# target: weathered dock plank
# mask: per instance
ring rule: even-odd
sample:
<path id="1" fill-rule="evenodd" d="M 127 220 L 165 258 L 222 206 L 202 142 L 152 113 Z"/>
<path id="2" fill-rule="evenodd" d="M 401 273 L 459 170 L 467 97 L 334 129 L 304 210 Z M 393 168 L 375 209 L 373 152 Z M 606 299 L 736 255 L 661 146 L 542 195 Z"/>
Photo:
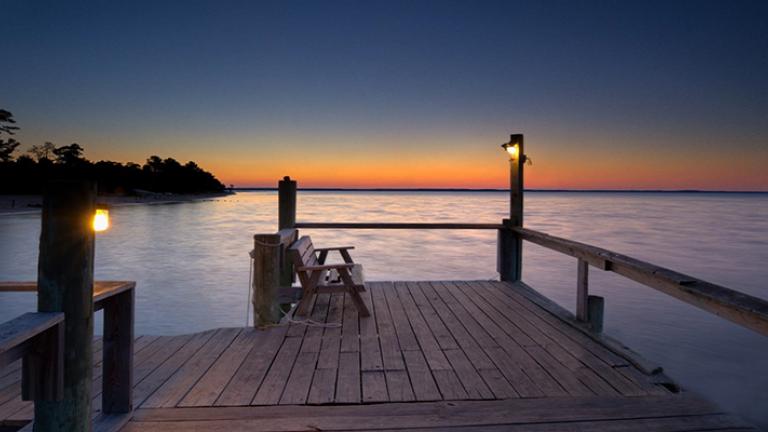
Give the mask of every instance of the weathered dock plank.
<path id="1" fill-rule="evenodd" d="M 264 329 L 218 329 L 190 335 L 137 337 L 134 347 L 134 392 L 135 414 L 125 431 L 220 430 L 228 432 L 247 430 L 440 430 L 596 430 L 619 431 L 644 430 L 744 430 L 749 427 L 695 396 L 673 392 L 657 383 L 659 376 L 648 374 L 548 309 L 524 285 L 501 282 L 372 282 L 362 296 L 372 315 L 361 318 L 345 293 L 320 294 L 311 305 L 308 323 L 293 322 Z M 17 362 L 0 371 L 0 426 L 22 426 L 32 418 L 32 404 L 20 400 L 20 366 Z M 94 417 L 100 414 L 101 367 L 100 341 L 94 341 Z"/>
<path id="2" fill-rule="evenodd" d="M 605 397 L 500 400 L 496 401 L 464 401 L 424 403 L 394 403 L 370 405 L 314 407 L 310 406 L 288 407 L 236 407 L 220 409 L 200 408 L 182 409 L 139 409 L 126 430 L 135 432 L 204 430 L 229 432 L 251 430 L 290 431 L 305 430 L 343 431 L 384 430 L 519 430 L 557 431 L 561 430 L 596 431 L 620 431 L 743 430 L 749 426 L 735 418 L 714 413 L 712 406 L 698 399 L 685 397 L 646 397 L 637 398 Z"/>

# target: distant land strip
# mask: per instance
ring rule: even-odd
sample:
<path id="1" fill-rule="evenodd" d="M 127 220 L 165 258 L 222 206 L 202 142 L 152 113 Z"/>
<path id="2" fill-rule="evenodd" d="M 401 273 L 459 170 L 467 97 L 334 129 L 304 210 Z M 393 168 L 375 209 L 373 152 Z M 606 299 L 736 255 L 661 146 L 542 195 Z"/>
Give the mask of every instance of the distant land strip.
<path id="1" fill-rule="evenodd" d="M 768 191 L 695 190 L 672 190 L 620 189 L 525 189 L 525 192 L 590 193 L 669 193 L 673 194 L 690 193 L 713 194 L 768 194 Z M 325 191 L 334 192 L 508 192 L 510 189 L 482 188 L 371 188 L 300 188 L 297 190 L 311 192 L 316 191 L 320 192 Z M 276 191 L 277 187 L 234 187 L 232 191 Z"/>

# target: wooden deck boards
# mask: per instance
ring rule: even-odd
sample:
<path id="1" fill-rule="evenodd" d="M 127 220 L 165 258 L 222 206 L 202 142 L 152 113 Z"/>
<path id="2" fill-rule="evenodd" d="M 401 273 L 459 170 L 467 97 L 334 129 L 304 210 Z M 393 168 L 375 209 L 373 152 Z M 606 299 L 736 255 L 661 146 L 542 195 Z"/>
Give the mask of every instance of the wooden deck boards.
<path id="1" fill-rule="evenodd" d="M 126 430 L 142 431 L 165 430 L 381 430 L 388 429 L 431 430 L 449 427 L 458 430 L 679 430 L 684 424 L 690 430 L 741 430 L 747 426 L 697 398 L 670 392 L 657 377 L 644 374 L 631 363 L 532 300 L 529 289 L 500 282 L 372 282 L 362 296 L 372 315 L 362 319 L 346 294 L 321 294 L 313 301 L 308 325 L 293 323 L 264 330 L 229 328 L 178 336 L 141 336 L 136 340 L 134 395 L 136 414 Z M 0 372 L 0 426 L 24 425 L 32 416 L 31 404 L 20 400 L 20 369 L 17 363 Z M 95 355 L 94 416 L 100 411 L 100 355 Z"/>

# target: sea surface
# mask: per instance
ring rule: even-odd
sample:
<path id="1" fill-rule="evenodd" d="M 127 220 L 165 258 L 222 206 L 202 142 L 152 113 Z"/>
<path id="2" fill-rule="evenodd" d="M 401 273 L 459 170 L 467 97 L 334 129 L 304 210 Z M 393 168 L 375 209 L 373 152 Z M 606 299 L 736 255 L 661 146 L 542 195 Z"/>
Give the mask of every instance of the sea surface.
<path id="1" fill-rule="evenodd" d="M 111 212 L 113 228 L 97 237 L 96 278 L 138 281 L 136 334 L 178 334 L 225 326 L 246 325 L 251 234 L 275 232 L 277 216 L 276 192 L 244 192 L 211 201 L 164 205 L 140 205 L 114 208 Z M 768 194 L 708 193 L 642 193 L 528 192 L 525 203 L 525 226 L 614 250 L 753 295 L 768 299 Z M 666 372 L 684 386 L 768 429 L 768 339 L 617 275 L 592 269 L 590 273 L 590 291 L 606 298 L 605 331 L 665 368 Z M 496 232 L 490 231 L 402 230 L 305 230 L 318 245 L 355 245 L 354 260 L 363 263 L 369 280 L 495 279 Z M 508 210 L 508 195 L 501 192 L 299 192 L 298 217 L 299 221 L 456 222 L 499 222 Z M 37 214 L 0 216 L 0 280 L 35 280 L 40 221 Z M 576 260 L 526 242 L 524 250 L 524 281 L 572 312 L 575 306 Z M 30 293 L 0 293 L 0 322 L 35 309 L 35 295 Z"/>

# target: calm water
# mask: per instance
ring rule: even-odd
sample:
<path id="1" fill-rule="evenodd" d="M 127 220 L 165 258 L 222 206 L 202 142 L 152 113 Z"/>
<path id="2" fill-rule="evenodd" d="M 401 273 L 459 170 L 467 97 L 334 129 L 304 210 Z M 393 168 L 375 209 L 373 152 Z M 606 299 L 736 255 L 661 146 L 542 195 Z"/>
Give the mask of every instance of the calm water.
<path id="1" fill-rule="evenodd" d="M 276 193 L 252 191 L 206 203 L 123 207 L 112 210 L 113 229 L 97 238 L 96 276 L 100 279 L 128 279 L 137 281 L 137 334 L 172 334 L 245 324 L 251 234 L 276 230 Z M 768 299 L 768 195 L 727 194 L 537 193 L 526 195 L 526 225 L 531 228 L 605 247 Z M 768 340 L 612 273 L 591 271 L 591 291 L 606 298 L 606 331 L 661 365 L 679 383 L 764 426 L 768 425 Z M 307 230 L 318 244 L 355 244 L 355 260 L 365 264 L 368 280 L 495 279 L 495 231 L 349 231 Z M 451 192 L 431 193 L 308 192 L 299 194 L 299 221 L 415 221 L 498 222 L 507 210 L 506 193 Z M 35 280 L 40 216 L 34 215 L 0 216 L 0 280 Z M 524 258 L 524 281 L 572 311 L 575 303 L 575 260 L 527 243 Z M 35 308 L 34 294 L 0 293 L 0 322 Z"/>

